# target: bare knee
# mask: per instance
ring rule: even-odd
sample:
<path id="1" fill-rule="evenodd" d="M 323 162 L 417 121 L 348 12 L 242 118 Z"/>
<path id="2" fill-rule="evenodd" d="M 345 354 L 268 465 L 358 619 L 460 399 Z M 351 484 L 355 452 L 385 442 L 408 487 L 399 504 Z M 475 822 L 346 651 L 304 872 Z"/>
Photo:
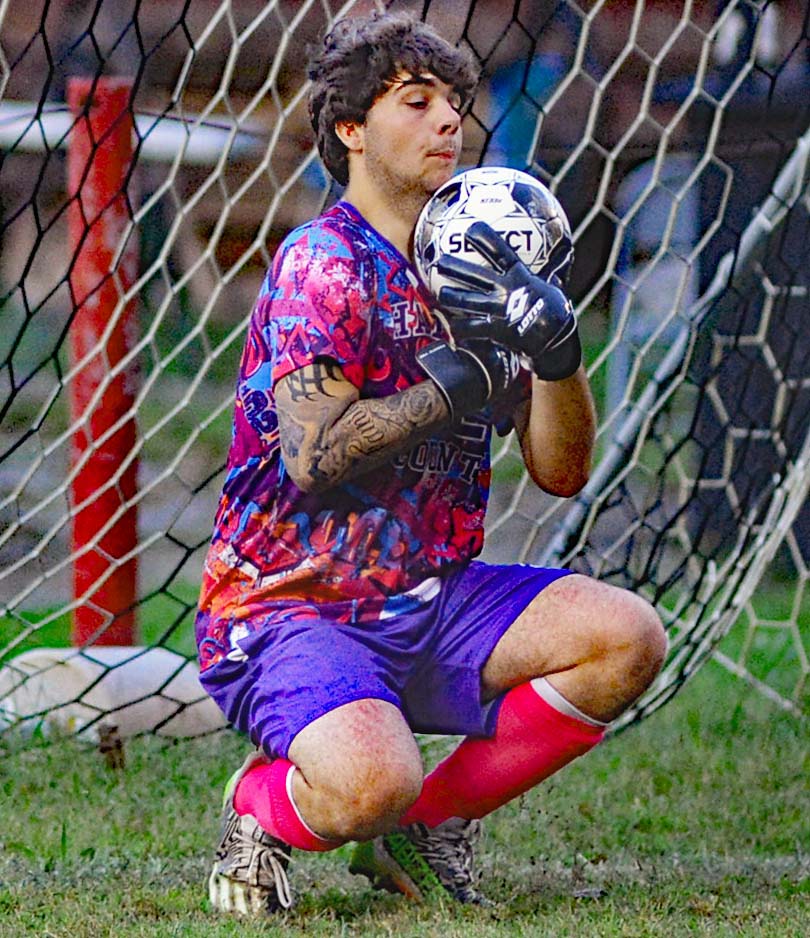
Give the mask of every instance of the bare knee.
<path id="1" fill-rule="evenodd" d="M 651 681 L 659 671 L 665 659 L 668 646 L 667 636 L 661 619 L 651 604 L 640 597 L 631 595 L 632 609 L 626 625 L 629 632 L 629 641 L 636 667 L 646 672 Z"/>
<path id="2" fill-rule="evenodd" d="M 289 749 L 289 757 L 299 770 L 292 779 L 294 800 L 303 818 L 315 832 L 330 840 L 349 840 L 366 839 L 391 829 L 419 795 L 423 780 L 422 760 L 416 741 L 399 709 L 387 701 L 376 699 L 363 699 L 336 708 L 311 723 L 296 736 Z"/>
<path id="3" fill-rule="evenodd" d="M 619 695 L 625 698 L 626 706 L 647 689 L 661 669 L 667 654 L 667 638 L 661 619 L 650 603 L 635 594 L 620 590 L 614 599 L 612 612 L 604 626 L 601 638 L 603 662 L 606 666 L 606 675 L 618 685 Z"/>
<path id="4" fill-rule="evenodd" d="M 331 792 L 333 811 L 330 836 L 343 841 L 368 839 L 390 830 L 397 825 L 399 819 L 418 797 L 423 783 L 422 761 L 412 762 L 404 766 L 401 760 L 387 764 L 357 765 L 354 774 L 338 789 Z"/>
<path id="5" fill-rule="evenodd" d="M 555 611 L 566 625 L 565 629 L 553 631 L 552 636 L 556 642 L 557 655 L 553 663 L 562 662 L 562 666 L 547 668 L 544 673 L 561 693 L 588 715 L 606 722 L 612 721 L 631 705 L 653 682 L 666 657 L 667 639 L 661 620 L 650 603 L 629 591 L 608 584 L 571 576 L 562 581 L 557 593 L 558 604 Z"/>

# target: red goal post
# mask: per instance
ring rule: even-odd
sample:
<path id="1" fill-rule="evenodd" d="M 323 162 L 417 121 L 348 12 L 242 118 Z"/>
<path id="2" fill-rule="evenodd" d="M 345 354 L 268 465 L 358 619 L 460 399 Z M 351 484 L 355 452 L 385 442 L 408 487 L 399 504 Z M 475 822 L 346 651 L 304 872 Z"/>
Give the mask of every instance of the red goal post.
<path id="1" fill-rule="evenodd" d="M 134 131 L 131 109 L 132 80 L 100 77 L 68 79 L 67 102 L 73 119 L 68 144 L 67 177 L 70 286 L 75 311 L 70 332 L 71 364 L 75 374 L 69 385 L 72 434 L 71 471 L 73 593 L 78 602 L 73 611 L 72 637 L 74 645 L 134 645 L 137 567 L 137 452 L 134 408 L 137 372 L 128 361 L 138 328 L 135 300 L 130 294 L 138 273 L 139 253 L 136 239 L 128 237 L 132 224 L 129 199 L 133 194 L 129 179 L 133 167 Z"/>

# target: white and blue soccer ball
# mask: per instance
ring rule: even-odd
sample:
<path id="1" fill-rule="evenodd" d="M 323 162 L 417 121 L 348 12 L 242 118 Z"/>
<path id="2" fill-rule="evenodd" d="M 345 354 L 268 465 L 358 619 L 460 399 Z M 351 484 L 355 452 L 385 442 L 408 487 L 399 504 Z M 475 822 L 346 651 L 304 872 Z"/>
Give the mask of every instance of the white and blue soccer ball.
<path id="1" fill-rule="evenodd" d="M 476 250 L 466 243 L 465 232 L 474 221 L 484 220 L 506 240 L 532 272 L 548 280 L 555 275 L 563 280 L 574 255 L 569 221 L 558 199 L 544 184 L 527 173 L 510 168 L 480 167 L 459 173 L 436 190 L 422 210 L 416 225 L 414 237 L 414 258 L 419 274 L 433 296 L 437 297 L 442 285 L 455 285 L 436 268 L 441 257 L 451 255 L 479 264 L 487 263 Z"/>

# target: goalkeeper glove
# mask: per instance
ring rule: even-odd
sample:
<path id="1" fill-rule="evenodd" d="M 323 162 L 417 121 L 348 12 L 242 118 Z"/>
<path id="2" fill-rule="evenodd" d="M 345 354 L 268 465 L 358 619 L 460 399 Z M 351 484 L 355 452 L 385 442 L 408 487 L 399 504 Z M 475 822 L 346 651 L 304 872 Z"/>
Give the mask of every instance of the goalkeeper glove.
<path id="1" fill-rule="evenodd" d="M 571 376 L 581 364 L 581 348 L 572 304 L 560 288 L 531 273 L 512 248 L 486 222 L 473 222 L 466 232 L 466 240 L 491 266 L 478 265 L 453 256 L 442 257 L 436 267 L 440 273 L 460 283 L 461 287 L 443 286 L 439 292 L 439 306 L 458 317 L 453 326 L 454 337 L 488 338 L 528 358 L 536 375 L 545 380 L 560 380 Z"/>
<path id="2" fill-rule="evenodd" d="M 444 398 L 453 422 L 468 414 L 478 411 L 492 398 L 509 389 L 519 373 L 520 367 L 519 358 L 514 352 L 487 339 L 471 338 L 453 348 L 444 340 L 435 340 L 416 352 L 416 359 L 423 370 L 436 385 Z"/>

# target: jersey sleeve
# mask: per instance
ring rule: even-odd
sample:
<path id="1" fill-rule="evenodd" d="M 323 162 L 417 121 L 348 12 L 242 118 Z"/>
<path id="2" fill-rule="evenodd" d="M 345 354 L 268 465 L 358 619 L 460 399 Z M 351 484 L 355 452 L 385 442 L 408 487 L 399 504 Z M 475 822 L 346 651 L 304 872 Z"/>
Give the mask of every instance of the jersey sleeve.
<path id="1" fill-rule="evenodd" d="M 262 344 L 269 351 L 271 387 L 288 374 L 321 358 L 330 358 L 340 365 L 346 378 L 359 389 L 363 383 L 370 338 L 374 297 L 373 264 L 365 263 L 363 239 L 351 237 L 351 231 L 344 228 L 336 231 L 323 227 L 302 228 L 282 245 L 258 299 L 251 328 L 262 333 Z"/>

